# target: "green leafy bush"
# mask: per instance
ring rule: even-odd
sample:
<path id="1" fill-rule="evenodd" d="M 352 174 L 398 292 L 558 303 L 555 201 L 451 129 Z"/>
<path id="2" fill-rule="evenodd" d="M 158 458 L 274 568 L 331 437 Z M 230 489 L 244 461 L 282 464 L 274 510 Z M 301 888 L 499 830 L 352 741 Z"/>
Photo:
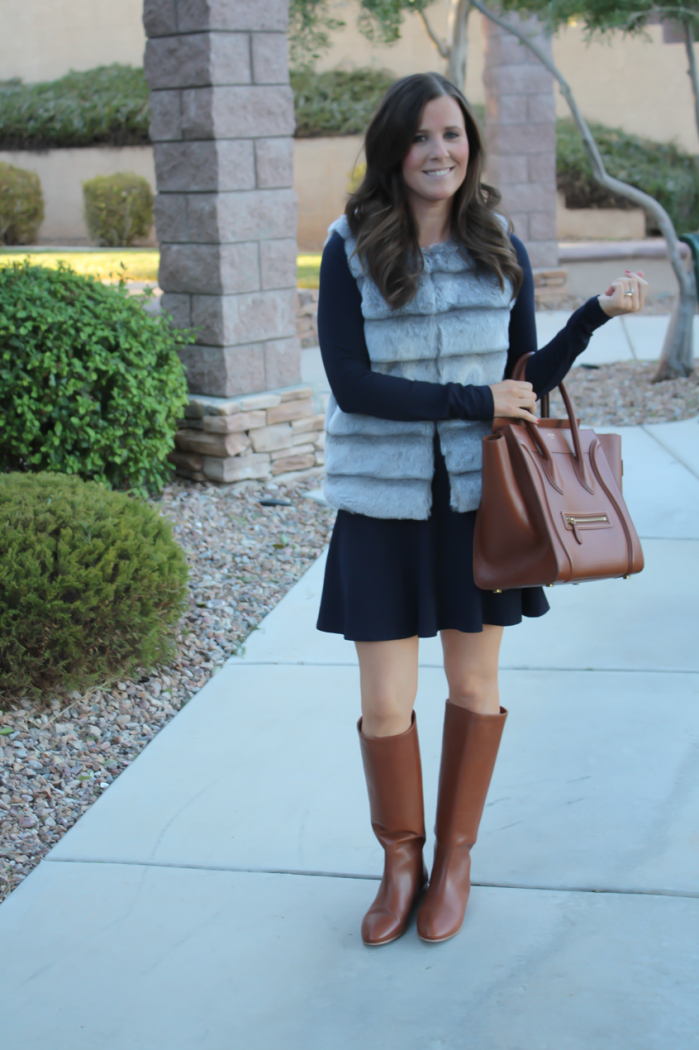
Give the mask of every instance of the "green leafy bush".
<path id="1" fill-rule="evenodd" d="M 111 491 L 99 484 L 64 475 L 45 473 L 0 475 L 0 689 L 36 693 L 52 685 L 82 689 L 138 666 L 145 668 L 169 659 L 173 652 L 173 630 L 184 610 L 187 590 L 187 569 L 184 555 L 172 536 L 171 526 L 154 509 L 139 500 Z"/>
<path id="2" fill-rule="evenodd" d="M 142 68 L 135 69 L 127 65 L 114 64 L 83 72 L 72 72 L 55 81 L 24 85 L 20 79 L 0 82 L 0 149 L 43 149 L 107 145 L 118 146 L 147 144 L 149 140 L 149 123 L 148 88 Z"/>
<path id="3" fill-rule="evenodd" d="M 699 225 L 699 177 L 694 158 L 674 144 L 663 144 L 591 122 L 590 126 L 609 174 L 650 194 L 666 209 L 679 233 L 697 229 Z M 573 208 L 632 208 L 637 206 L 626 199 L 609 193 L 594 180 L 591 166 L 580 135 L 571 118 L 557 121 L 557 186 L 565 195 L 567 206 Z M 656 232 L 650 224 L 648 232 Z"/>
<path id="4" fill-rule="evenodd" d="M 191 341 L 192 333 L 172 328 L 167 315 L 152 317 L 144 311 L 142 297 L 129 297 L 125 285 L 107 286 L 92 278 L 80 276 L 64 265 L 54 270 L 22 262 L 0 269 L 0 469 L 59 472 L 99 480 L 114 488 L 159 491 L 171 473 L 165 458 L 173 447 L 173 435 L 187 399 L 184 372 L 176 351 L 177 346 Z"/>
<path id="5" fill-rule="evenodd" d="M 86 222 L 90 237 L 104 247 L 126 247 L 132 245 L 135 239 L 147 236 L 153 224 L 153 194 L 147 179 L 131 173 L 117 173 L 109 176 L 97 176 L 83 183 L 83 196 Z"/>
<path id="6" fill-rule="evenodd" d="M 0 161 L 0 244 L 13 245 L 29 244 L 34 242 L 40 225 L 44 217 L 44 202 L 39 176 L 35 173 Z"/>
<path id="7" fill-rule="evenodd" d="M 359 68 L 351 71 L 338 70 L 316 73 L 309 69 L 293 70 L 290 75 L 294 96 L 296 123 L 295 137 L 339 136 L 363 133 L 387 89 L 396 78 L 393 74 L 385 70 Z"/>

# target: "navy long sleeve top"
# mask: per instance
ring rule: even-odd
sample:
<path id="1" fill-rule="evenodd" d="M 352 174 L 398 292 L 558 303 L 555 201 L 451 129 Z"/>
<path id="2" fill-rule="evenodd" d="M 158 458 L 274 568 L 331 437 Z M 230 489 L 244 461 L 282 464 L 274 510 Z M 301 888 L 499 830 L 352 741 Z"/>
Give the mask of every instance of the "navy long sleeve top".
<path id="1" fill-rule="evenodd" d="M 323 362 L 331 389 L 342 411 L 398 421 L 416 421 L 454 419 L 492 419 L 494 412 L 493 394 L 488 385 L 440 384 L 385 375 L 372 370 L 365 338 L 360 291 L 348 265 L 343 238 L 336 231 L 326 244 L 321 260 L 318 320 L 319 340 Z M 510 316 L 508 357 L 503 378 L 510 378 L 517 359 L 530 351 L 538 351 L 527 363 L 526 377 L 539 397 L 554 389 L 566 375 L 576 358 L 585 350 L 594 330 L 609 320 L 595 296 L 572 314 L 565 326 L 545 347 L 537 350 L 533 273 L 525 247 L 516 236 L 511 239 L 524 277 Z"/>

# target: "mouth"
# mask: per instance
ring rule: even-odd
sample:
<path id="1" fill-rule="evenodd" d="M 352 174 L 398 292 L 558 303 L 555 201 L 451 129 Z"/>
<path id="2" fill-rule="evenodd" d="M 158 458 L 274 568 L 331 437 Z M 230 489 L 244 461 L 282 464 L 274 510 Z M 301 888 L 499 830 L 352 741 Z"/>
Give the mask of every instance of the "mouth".
<path id="1" fill-rule="evenodd" d="M 454 166 L 437 169 L 425 170 L 422 173 L 431 178 L 442 178 L 446 177 L 452 173 L 454 169 Z"/>

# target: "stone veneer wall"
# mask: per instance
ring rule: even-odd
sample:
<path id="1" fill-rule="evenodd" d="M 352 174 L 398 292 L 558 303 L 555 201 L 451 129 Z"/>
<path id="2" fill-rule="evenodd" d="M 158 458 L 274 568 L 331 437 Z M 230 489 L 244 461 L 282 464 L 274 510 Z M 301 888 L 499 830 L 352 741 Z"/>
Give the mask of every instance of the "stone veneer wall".
<path id="1" fill-rule="evenodd" d="M 144 64 L 149 87 L 157 190 L 155 216 L 161 255 L 159 283 L 164 293 L 162 303 L 179 326 L 197 328 L 196 344 L 182 353 L 191 392 L 225 397 L 289 385 L 300 379 L 300 345 L 295 333 L 297 201 L 293 187 L 293 99 L 289 83 L 287 38 L 288 0 L 144 0 L 144 24 L 148 38 Z"/>
<path id="2" fill-rule="evenodd" d="M 486 98 L 487 177 L 502 193 L 504 206 L 514 224 L 516 235 L 525 241 L 533 268 L 556 268 L 558 261 L 556 223 L 557 204 L 555 108 L 553 78 L 534 55 L 510 33 L 486 19 L 486 53 L 484 79 Z M 550 55 L 551 41 L 535 18 L 520 23 Z M 560 284 L 552 278 L 541 283 Z"/>
<path id="3" fill-rule="evenodd" d="M 317 412 L 311 386 L 293 386 L 273 391 L 235 398 L 219 398 L 193 395 L 185 411 L 185 418 L 175 436 L 177 449 L 169 457 L 180 475 L 203 481 L 208 479 L 224 482 L 234 482 L 252 479 L 262 479 L 322 466 L 324 462 L 324 415 Z"/>

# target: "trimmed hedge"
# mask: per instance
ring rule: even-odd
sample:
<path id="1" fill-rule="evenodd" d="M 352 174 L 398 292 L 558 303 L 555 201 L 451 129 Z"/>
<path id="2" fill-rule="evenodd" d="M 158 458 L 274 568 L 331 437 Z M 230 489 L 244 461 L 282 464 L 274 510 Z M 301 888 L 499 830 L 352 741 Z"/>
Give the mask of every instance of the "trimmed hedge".
<path id="1" fill-rule="evenodd" d="M 11 245 L 21 245 L 33 243 L 36 239 L 39 227 L 44 217 L 44 201 L 39 176 L 35 173 L 0 161 L 0 244 Z"/>
<path id="2" fill-rule="evenodd" d="M 171 526 L 150 506 L 97 484 L 62 475 L 44 473 L 36 475 L 16 474 L 0 475 L 0 690 L 37 694 L 54 685 L 80 690 L 138 667 L 147 668 L 168 660 L 174 653 L 174 629 L 186 605 L 188 573 L 184 555 L 173 538 Z"/>
<path id="3" fill-rule="evenodd" d="M 609 174 L 644 191 L 656 199 L 667 210 L 679 234 L 699 229 L 699 179 L 695 158 L 674 144 L 663 144 L 592 122 L 590 126 Z M 632 208 L 637 206 L 626 199 L 609 193 L 594 180 L 590 163 L 578 130 L 571 117 L 557 121 L 557 185 L 565 196 L 567 206 L 573 208 Z M 653 229 L 652 221 L 648 216 L 648 232 L 660 232 Z"/>
<path id="4" fill-rule="evenodd" d="M 114 64 L 83 72 L 72 72 L 55 81 L 25 85 L 18 79 L 0 82 L 0 150 L 29 149 L 33 150 L 103 145 L 120 146 L 149 144 L 149 125 L 148 88 L 143 71 L 126 65 Z"/>
<path id="5" fill-rule="evenodd" d="M 0 470 L 45 471 L 77 475 L 102 482 L 114 488 L 157 493 L 172 474 L 166 458 L 172 449 L 175 429 L 188 398 L 184 373 L 176 346 L 191 342 L 192 332 L 173 328 L 167 315 L 149 316 L 143 308 L 143 297 L 129 296 L 125 285 L 106 285 L 93 278 L 80 276 L 61 263 L 57 271 L 23 262 L 0 269 Z"/>
<path id="6" fill-rule="evenodd" d="M 97 176 L 83 183 L 83 196 L 86 222 L 91 238 L 104 247 L 128 247 L 138 238 L 146 237 L 152 227 L 154 198 L 150 185 L 144 177 L 129 173 L 117 173 L 109 176 Z"/>
<path id="7" fill-rule="evenodd" d="M 349 71 L 338 70 L 316 73 L 311 70 L 292 70 L 290 76 L 294 98 L 297 138 L 359 134 L 364 132 L 384 94 L 396 77 L 388 71 L 361 68 Z"/>

